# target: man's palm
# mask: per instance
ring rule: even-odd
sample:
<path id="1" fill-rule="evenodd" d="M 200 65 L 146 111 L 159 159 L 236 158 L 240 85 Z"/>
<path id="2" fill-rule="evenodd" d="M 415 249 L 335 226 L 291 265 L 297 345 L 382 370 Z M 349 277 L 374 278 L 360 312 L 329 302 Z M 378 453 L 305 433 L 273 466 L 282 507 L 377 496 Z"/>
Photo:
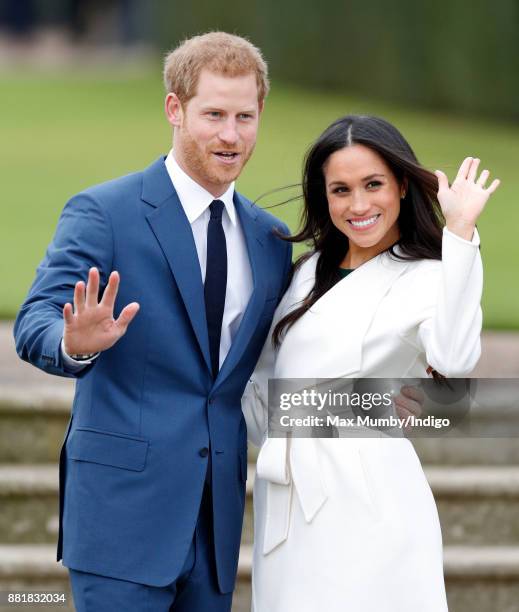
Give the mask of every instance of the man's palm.
<path id="1" fill-rule="evenodd" d="M 63 310 L 65 324 L 64 329 L 64 349 L 68 355 L 97 353 L 113 346 L 126 331 L 129 325 L 139 310 L 139 305 L 135 302 L 127 305 L 121 312 L 117 320 L 113 319 L 113 311 L 119 285 L 119 276 L 117 272 L 112 272 L 102 298 L 98 303 L 99 285 L 99 273 L 97 268 L 90 268 L 87 285 L 82 281 L 76 283 L 74 294 L 74 308 L 70 303 L 66 304 Z"/>

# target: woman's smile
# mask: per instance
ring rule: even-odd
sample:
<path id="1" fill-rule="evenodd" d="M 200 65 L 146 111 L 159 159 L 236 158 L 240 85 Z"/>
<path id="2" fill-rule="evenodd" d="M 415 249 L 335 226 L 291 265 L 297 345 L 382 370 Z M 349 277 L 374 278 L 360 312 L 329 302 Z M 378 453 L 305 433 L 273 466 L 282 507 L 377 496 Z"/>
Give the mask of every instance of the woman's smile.
<path id="1" fill-rule="evenodd" d="M 369 217 L 365 217 L 357 218 L 347 219 L 347 221 L 352 227 L 356 231 L 366 231 L 371 229 L 378 221 L 381 215 L 380 213 Z"/>

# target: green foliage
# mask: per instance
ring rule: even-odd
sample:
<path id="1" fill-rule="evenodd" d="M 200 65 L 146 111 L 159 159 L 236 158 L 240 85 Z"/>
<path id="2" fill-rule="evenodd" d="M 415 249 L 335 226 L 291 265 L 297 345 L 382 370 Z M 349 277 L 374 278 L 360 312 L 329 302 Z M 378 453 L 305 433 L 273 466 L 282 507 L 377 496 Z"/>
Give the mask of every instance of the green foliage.
<path id="1" fill-rule="evenodd" d="M 0 239 L 0 261 L 2 284 L 0 296 L 0 317 L 12 318 L 25 295 L 52 234 L 61 209 L 68 198 L 89 185 L 145 167 L 170 148 L 171 134 L 162 113 L 163 95 L 160 79 L 160 67 L 156 65 L 154 74 L 130 77 L 109 75 L 55 76 L 23 75 L 0 79 L 0 116 L 2 184 Z M 484 314 L 486 327 L 519 328 L 519 287 L 517 283 L 519 208 L 516 204 L 519 185 L 517 169 L 519 129 L 501 123 L 478 120 L 464 120 L 455 116 L 413 110 L 373 100 L 287 87 L 275 82 L 263 116 L 256 152 L 239 181 L 238 189 L 253 199 L 270 189 L 298 182 L 303 154 L 313 139 L 336 117 L 350 112 L 379 114 L 396 124 L 411 142 L 421 160 L 429 167 L 443 169 L 452 178 L 462 157 L 477 154 L 503 183 L 483 215 L 480 225 L 485 272 Z M 296 229 L 299 204 L 295 202 L 272 210 Z M 271 206 L 285 197 L 285 191 L 260 199 L 261 206 Z M 299 191 L 293 189 L 286 192 L 289 197 Z"/>
<path id="2" fill-rule="evenodd" d="M 336 90 L 439 110 L 444 109 L 498 117 L 519 118 L 519 4 L 517 0 L 481 1 L 468 3 L 464 0 L 442 0 L 422 2 L 399 0 L 389 3 L 383 0 L 329 0 L 325 3 L 308 0 L 268 0 L 249 2 L 227 0 L 224 11 L 220 4 L 193 0 L 173 3 L 164 1 L 156 3 L 157 35 L 164 48 L 174 46 L 179 40 L 208 30 L 221 29 L 247 36 L 263 50 L 275 79 L 321 90 Z"/>

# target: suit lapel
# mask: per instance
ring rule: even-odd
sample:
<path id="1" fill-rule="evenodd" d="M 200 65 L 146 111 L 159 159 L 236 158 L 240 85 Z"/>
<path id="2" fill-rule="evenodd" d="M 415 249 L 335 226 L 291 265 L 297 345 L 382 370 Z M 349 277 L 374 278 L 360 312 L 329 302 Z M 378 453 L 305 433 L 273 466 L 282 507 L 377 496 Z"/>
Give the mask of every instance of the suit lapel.
<path id="1" fill-rule="evenodd" d="M 228 376 L 239 362 L 255 330 L 264 307 L 267 289 L 265 276 L 268 266 L 264 244 L 266 236 L 262 227 L 256 220 L 256 214 L 250 203 L 235 192 L 234 203 L 244 235 L 253 277 L 253 291 L 243 316 L 242 320 L 227 356 L 223 364 L 215 383 L 215 387 L 220 385 L 223 380 Z"/>
<path id="2" fill-rule="evenodd" d="M 145 216 L 165 256 L 185 305 L 186 311 L 208 368 L 211 369 L 203 287 L 200 266 L 191 227 L 169 177 L 162 157 L 144 172 L 142 199 L 154 208 Z"/>

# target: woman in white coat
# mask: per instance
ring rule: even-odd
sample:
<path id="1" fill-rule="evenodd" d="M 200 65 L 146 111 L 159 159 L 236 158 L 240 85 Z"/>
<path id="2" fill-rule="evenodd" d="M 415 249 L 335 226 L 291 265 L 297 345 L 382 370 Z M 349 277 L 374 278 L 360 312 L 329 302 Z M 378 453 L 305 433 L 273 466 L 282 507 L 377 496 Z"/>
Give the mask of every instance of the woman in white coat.
<path id="1" fill-rule="evenodd" d="M 472 371 L 480 355 L 482 270 L 476 221 L 498 181 L 485 188 L 489 173 L 485 169 L 477 179 L 479 159 L 465 158 L 451 187 L 444 173 L 424 170 L 399 130 L 380 118 L 349 115 L 333 123 L 307 153 L 303 179 L 304 205 L 301 231 L 290 240 L 310 242 L 313 249 L 296 263 L 292 281 L 276 312 L 270 335 L 242 403 L 251 441 L 260 447 L 254 493 L 253 611 L 259 612 L 439 612 L 447 610 L 443 573 L 441 534 L 435 502 L 412 444 L 405 438 L 348 436 L 336 438 L 269 438 L 267 434 L 267 379 L 305 378 L 426 377 L 434 370 L 434 376 L 463 377 Z"/>

